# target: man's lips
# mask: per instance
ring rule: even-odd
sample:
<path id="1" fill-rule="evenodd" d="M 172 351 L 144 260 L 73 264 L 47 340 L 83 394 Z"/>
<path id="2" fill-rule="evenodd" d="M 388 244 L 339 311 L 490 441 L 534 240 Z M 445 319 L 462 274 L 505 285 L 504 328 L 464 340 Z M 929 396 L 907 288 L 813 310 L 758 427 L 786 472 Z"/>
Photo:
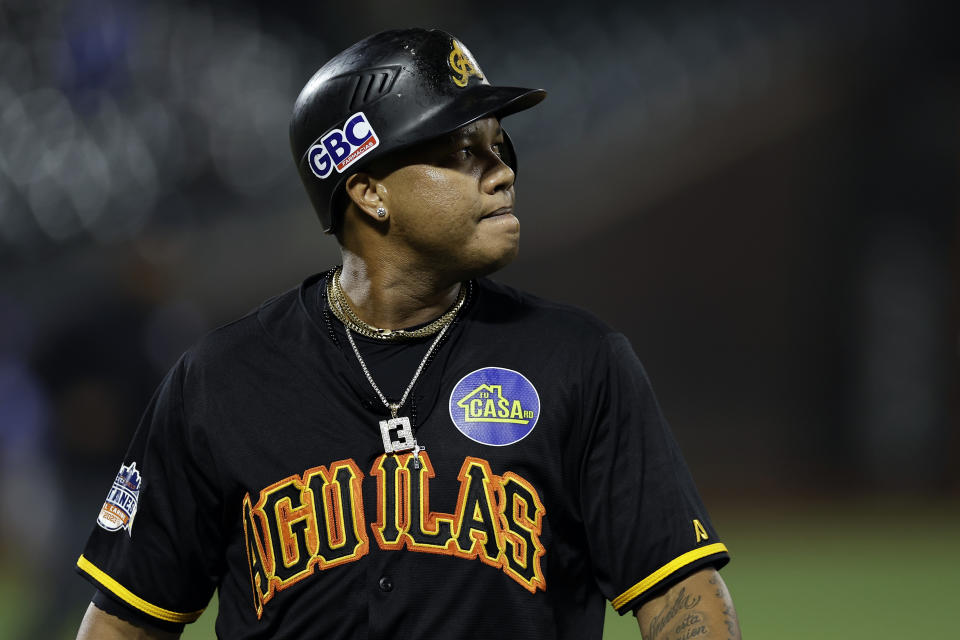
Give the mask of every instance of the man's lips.
<path id="1" fill-rule="evenodd" d="M 481 219 L 486 219 L 504 215 L 513 215 L 513 206 L 508 206 L 506 207 L 502 207 L 489 213 L 484 215 Z"/>

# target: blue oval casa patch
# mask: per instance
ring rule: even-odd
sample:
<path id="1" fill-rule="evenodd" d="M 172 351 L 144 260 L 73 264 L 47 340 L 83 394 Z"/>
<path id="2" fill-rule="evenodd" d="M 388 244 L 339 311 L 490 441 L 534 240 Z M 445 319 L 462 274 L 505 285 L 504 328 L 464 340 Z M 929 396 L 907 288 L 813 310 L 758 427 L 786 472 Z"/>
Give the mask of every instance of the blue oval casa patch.
<path id="1" fill-rule="evenodd" d="M 467 374 L 455 386 L 449 399 L 449 410 L 452 421 L 461 433 L 479 443 L 494 446 L 510 445 L 522 439 L 532 431 L 538 420 L 540 411 L 539 395 L 531 382 L 517 371 L 498 367 L 486 367 Z"/>

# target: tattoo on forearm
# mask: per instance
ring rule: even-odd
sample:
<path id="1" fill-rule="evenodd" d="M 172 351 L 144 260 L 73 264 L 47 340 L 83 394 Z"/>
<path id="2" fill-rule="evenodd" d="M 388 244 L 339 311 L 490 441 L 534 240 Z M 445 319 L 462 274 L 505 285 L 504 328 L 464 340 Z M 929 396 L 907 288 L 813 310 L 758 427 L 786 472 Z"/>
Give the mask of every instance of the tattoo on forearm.
<path id="1" fill-rule="evenodd" d="M 705 616 L 698 611 L 695 610 L 686 614 L 680 622 L 674 629 L 674 637 L 677 640 L 689 640 L 696 637 L 705 636 L 709 631 L 706 621 Z"/>
<path id="2" fill-rule="evenodd" d="M 643 636 L 645 640 L 741 640 L 737 616 L 724 582 L 715 574 L 708 578 L 709 587 L 700 582 L 691 593 L 686 590 L 689 585 L 682 586 L 675 592 L 669 592 L 659 613 L 651 618 L 646 632 Z"/>
<path id="3" fill-rule="evenodd" d="M 655 640 L 671 621 L 675 619 L 681 612 L 685 612 L 691 610 L 699 604 L 701 600 L 700 596 L 691 596 L 687 594 L 685 588 L 681 588 L 675 601 L 670 605 L 669 601 L 662 612 L 651 620 L 649 634 L 651 640 Z M 703 615 L 696 611 L 691 611 L 687 616 L 695 615 L 702 619 Z M 682 625 L 686 622 L 686 617 L 679 623 Z M 696 637 L 690 634 L 689 638 Z"/>
<path id="4" fill-rule="evenodd" d="M 723 610 L 724 617 L 724 621 L 727 627 L 732 640 L 733 637 L 739 638 L 738 623 L 736 614 L 732 607 L 725 606 Z"/>
<path id="5" fill-rule="evenodd" d="M 715 574 L 709 578 L 708 582 L 717 587 L 715 596 L 724 601 L 724 606 L 722 610 L 723 616 L 723 620 L 727 628 L 729 636 L 728 640 L 740 639 L 739 624 L 735 610 L 732 605 L 727 603 L 728 594 L 718 574 Z"/>
<path id="6" fill-rule="evenodd" d="M 709 584 L 716 586 L 715 593 L 716 597 L 723 599 L 725 591 L 720 582 L 719 575 L 715 574 L 708 579 Z"/>

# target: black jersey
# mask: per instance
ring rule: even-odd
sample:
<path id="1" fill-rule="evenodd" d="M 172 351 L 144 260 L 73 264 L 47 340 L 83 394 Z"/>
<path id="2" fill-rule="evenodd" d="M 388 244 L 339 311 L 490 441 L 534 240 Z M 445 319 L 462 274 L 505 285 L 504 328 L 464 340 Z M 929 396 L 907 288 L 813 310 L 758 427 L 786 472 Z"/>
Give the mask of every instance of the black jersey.
<path id="1" fill-rule="evenodd" d="M 186 623 L 198 618 L 214 591 L 219 589 L 219 638 L 470 638 L 479 637 L 600 638 L 606 599 L 621 613 L 633 610 L 654 592 L 705 565 L 721 566 L 729 558 L 708 517 L 642 368 L 627 340 L 585 312 L 545 301 L 484 279 L 472 283 L 466 305 L 426 365 L 401 414 L 409 417 L 422 452 L 384 453 L 386 438 L 379 424 L 390 416 L 366 379 L 335 317 L 325 312 L 323 274 L 208 335 L 171 369 L 148 407 L 77 566 L 82 574 L 127 608 L 160 623 Z M 394 387 L 401 390 L 413 374 L 413 366 Z"/>

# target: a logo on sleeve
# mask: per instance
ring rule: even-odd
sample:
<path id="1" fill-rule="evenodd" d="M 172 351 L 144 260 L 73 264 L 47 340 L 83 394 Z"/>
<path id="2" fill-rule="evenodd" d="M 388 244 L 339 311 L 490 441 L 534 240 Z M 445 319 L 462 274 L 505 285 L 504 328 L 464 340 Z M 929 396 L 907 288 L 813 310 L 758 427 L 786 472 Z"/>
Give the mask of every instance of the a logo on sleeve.
<path id="1" fill-rule="evenodd" d="M 111 532 L 126 529 L 129 535 L 132 535 L 132 524 L 137 511 L 141 482 L 140 472 L 136 468 L 136 461 L 127 466 L 122 464 L 98 516 L 97 524 L 106 530 Z"/>
<path id="2" fill-rule="evenodd" d="M 501 446 L 513 444 L 527 436 L 536 425 L 540 412 L 540 399 L 535 387 L 526 377 L 514 370 L 497 367 L 486 367 L 467 374 L 455 386 L 449 399 L 449 410 L 451 418 L 458 430 L 471 440 L 493 446 Z"/>
<path id="3" fill-rule="evenodd" d="M 319 179 L 326 179 L 334 168 L 340 174 L 379 145 L 379 140 L 371 124 L 363 112 L 357 112 L 347 119 L 342 129 L 334 129 L 325 134 L 318 142 L 310 147 L 307 153 L 307 160 L 311 170 Z"/>
<path id="4" fill-rule="evenodd" d="M 708 535 L 706 530 L 702 524 L 699 519 L 693 519 L 693 524 L 697 543 L 709 539 L 709 535 Z"/>

